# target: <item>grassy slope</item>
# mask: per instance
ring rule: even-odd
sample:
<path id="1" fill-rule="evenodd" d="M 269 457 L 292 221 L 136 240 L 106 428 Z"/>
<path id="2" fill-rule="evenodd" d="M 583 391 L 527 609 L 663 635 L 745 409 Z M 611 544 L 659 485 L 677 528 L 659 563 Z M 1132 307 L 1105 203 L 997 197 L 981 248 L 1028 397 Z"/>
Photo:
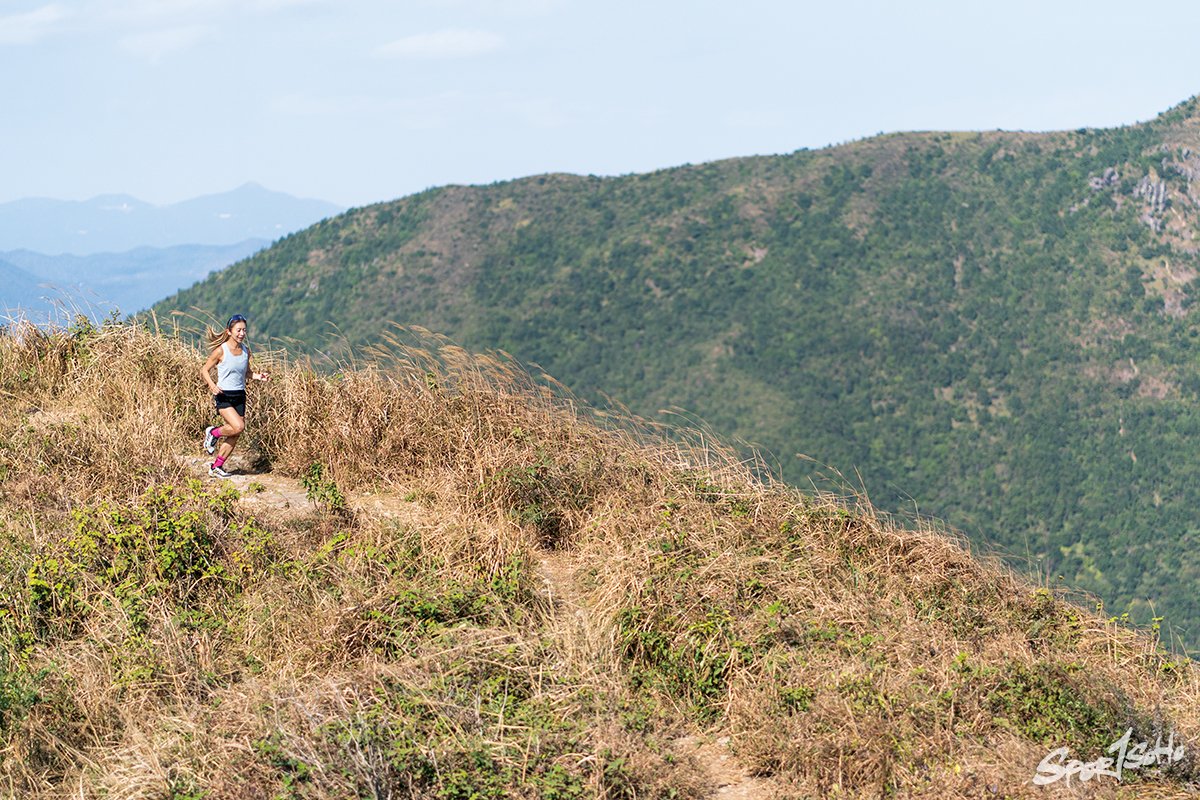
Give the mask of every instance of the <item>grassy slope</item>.
<path id="1" fill-rule="evenodd" d="M 474 350 L 500 348 L 542 366 L 592 402 L 610 396 L 643 416 L 682 406 L 722 432 L 763 446 L 794 485 L 857 474 L 880 508 L 920 508 L 1054 579 L 1091 592 L 1144 623 L 1163 615 L 1188 645 L 1200 623 L 1200 602 L 1189 588 L 1200 573 L 1195 509 L 1200 503 L 1200 464 L 1192 445 L 1200 429 L 1191 282 L 1200 271 L 1194 239 L 1200 142 L 1191 101 L 1148 125 L 1052 134 L 901 134 L 782 157 L 741 159 L 613 179 L 547 176 L 484 187 L 441 189 L 354 211 L 292 237 L 160 305 L 159 310 L 198 308 L 219 317 L 231 308 L 250 312 L 259 336 L 282 337 L 312 353 L 340 335 L 352 344 L 379 342 L 393 320 L 441 331 Z M 1167 203 L 1155 206 L 1147 182 L 1162 182 Z"/>
<path id="2" fill-rule="evenodd" d="M 196 370 L 201 354 L 135 327 L 8 332 L 0 339 L 0 422 L 11 434 L 0 442 L 0 787 L 19 797 L 701 797 L 714 791 L 682 737 L 729 736 L 733 754 L 773 792 L 798 797 L 1042 797 L 1029 782 L 1040 759 L 1056 745 L 1092 759 L 1131 725 L 1137 741 L 1167 730 L 1190 743 L 1200 734 L 1195 666 L 1169 657 L 1153 639 L 1076 608 L 973 557 L 937 530 L 899 528 L 867 506 L 763 484 L 724 451 L 665 443 L 582 413 L 571 401 L 508 365 L 443 346 L 401 350 L 327 378 L 270 353 L 276 378 L 255 395 L 245 450 L 262 469 L 306 483 L 316 500 L 311 509 L 273 513 L 215 482 L 190 481 L 181 463 L 209 418 Z M 1083 787 L 1106 796 L 1183 797 L 1195 787 L 1190 757 L 1166 774 L 1140 773 Z M 392 514 L 350 502 L 368 492 L 391 501 Z"/>

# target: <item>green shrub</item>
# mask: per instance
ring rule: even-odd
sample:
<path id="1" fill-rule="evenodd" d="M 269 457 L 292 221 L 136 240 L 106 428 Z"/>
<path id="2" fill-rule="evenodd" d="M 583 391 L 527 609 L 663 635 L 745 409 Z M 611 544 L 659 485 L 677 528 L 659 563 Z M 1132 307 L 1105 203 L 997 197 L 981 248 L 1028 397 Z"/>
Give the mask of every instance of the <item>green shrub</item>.
<path id="1" fill-rule="evenodd" d="M 305 488 L 307 498 L 318 507 L 335 514 L 344 514 L 348 509 L 346 500 L 339 487 L 332 477 L 327 475 L 327 468 L 319 462 L 313 462 L 301 478 L 301 484 Z"/>

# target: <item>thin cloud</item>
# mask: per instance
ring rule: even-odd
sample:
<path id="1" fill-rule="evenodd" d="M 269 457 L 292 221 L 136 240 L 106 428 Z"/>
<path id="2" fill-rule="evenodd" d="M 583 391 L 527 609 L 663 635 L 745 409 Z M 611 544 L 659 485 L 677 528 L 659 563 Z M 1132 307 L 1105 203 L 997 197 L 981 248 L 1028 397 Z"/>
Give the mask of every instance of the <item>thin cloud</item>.
<path id="1" fill-rule="evenodd" d="M 118 4 L 104 3 L 97 7 L 109 17 L 120 22 L 135 23 L 161 24 L 164 19 L 206 15 L 224 11 L 230 5 L 224 0 L 161 0 L 128 0 Z"/>
<path id="2" fill-rule="evenodd" d="M 387 124 L 399 129 L 417 131 L 437 130 L 448 126 L 458 111 L 465 103 L 461 92 L 445 92 L 435 95 L 407 98 L 391 98 L 357 94 L 341 96 L 316 96 L 301 94 L 290 94 L 275 98 L 268 106 L 273 113 L 299 117 L 368 120 L 387 120 Z"/>
<path id="3" fill-rule="evenodd" d="M 126 24 L 162 24 L 167 20 L 182 21 L 215 20 L 227 18 L 232 14 L 249 11 L 258 14 L 286 13 L 290 10 L 304 7 L 328 4 L 331 0 L 126 0 L 120 3 L 105 2 L 98 7 L 110 18 Z"/>
<path id="4" fill-rule="evenodd" d="M 496 14 L 511 16 L 521 16 L 542 15 L 559 9 L 565 6 L 564 0 L 423 0 L 423 5 L 441 9 L 467 10 L 479 13 Z"/>
<path id="5" fill-rule="evenodd" d="M 207 26 L 200 25 L 154 31 L 129 36 L 122 39 L 119 44 L 125 51 L 154 63 L 158 62 L 165 56 L 191 48 L 212 33 L 213 29 Z"/>
<path id="6" fill-rule="evenodd" d="M 554 129 L 566 127 L 573 121 L 573 116 L 560 106 L 555 100 L 545 97 L 525 97 L 517 95 L 503 94 L 495 97 L 495 101 L 499 110 L 506 112 L 522 124 L 541 129 Z"/>
<path id="7" fill-rule="evenodd" d="M 500 35 L 489 31 L 451 29 L 414 35 L 399 39 L 377 48 L 376 55 L 383 58 L 414 59 L 428 60 L 437 59 L 454 59 L 474 57 L 491 53 L 502 49 L 504 41 Z"/>
<path id="8" fill-rule="evenodd" d="M 55 30 L 57 25 L 70 15 L 59 4 L 51 4 L 28 12 L 0 17 L 0 44 L 30 44 L 38 41 Z"/>
<path id="9" fill-rule="evenodd" d="M 315 96 L 303 94 L 288 94 L 273 99 L 269 104 L 269 109 L 272 113 L 300 117 L 316 117 L 355 116 L 383 110 L 381 102 L 373 98 L 361 95 L 335 96 Z"/>
<path id="10" fill-rule="evenodd" d="M 295 7 L 301 7 L 323 5 L 327 4 L 330 0 L 254 0 L 254 2 L 249 3 L 249 7 L 262 12 L 268 12 L 280 10 L 284 10 Z"/>
<path id="11" fill-rule="evenodd" d="M 730 128 L 751 130 L 756 129 L 768 129 L 785 127 L 787 123 L 787 116 L 782 112 L 775 109 L 741 109 L 732 111 L 723 115 L 722 119 L 725 125 Z"/>

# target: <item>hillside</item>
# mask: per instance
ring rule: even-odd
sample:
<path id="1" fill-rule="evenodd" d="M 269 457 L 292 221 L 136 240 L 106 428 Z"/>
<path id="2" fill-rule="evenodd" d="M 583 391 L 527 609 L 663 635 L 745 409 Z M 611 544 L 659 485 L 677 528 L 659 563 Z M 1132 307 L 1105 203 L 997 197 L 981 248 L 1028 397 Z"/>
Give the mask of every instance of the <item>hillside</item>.
<path id="1" fill-rule="evenodd" d="M 1150 624 L 1158 616 L 1189 646 L 1200 644 L 1200 456 L 1200 386 L 1194 317 L 1200 111 L 1192 99 L 1149 123 L 1125 128 L 1040 134 L 995 132 L 892 134 L 810 153 L 733 160 L 610 179 L 549 175 L 481 187 L 447 187 L 350 212 L 316 225 L 156 306 L 160 321 L 174 309 L 221 318 L 235 310 L 249 314 L 255 333 L 316 354 L 382 341 L 396 322 L 441 331 L 471 350 L 501 349 L 541 366 L 594 404 L 610 398 L 644 416 L 680 407 L 720 433 L 756 444 L 794 486 L 860 484 L 879 508 L 935 515 L 1034 573 L 1101 596 L 1110 611 Z"/>
<path id="2" fill-rule="evenodd" d="M 274 376 L 252 399 L 247 436 L 230 482 L 192 479 L 209 402 L 196 375 L 200 352 L 133 326 L 81 323 L 66 331 L 7 327 L 0 338 L 0 421 L 9 433 L 0 443 L 0 785 L 7 796 L 27 798 L 373 798 L 1032 797 L 1186 797 L 1198 788 L 1193 745 L 1200 733 L 1198 669 L 1112 618 L 1084 611 L 971 555 L 942 531 L 896 525 L 867 505 L 762 482 L 723 449 L 664 440 L 628 420 L 595 417 L 553 386 L 505 362 L 428 340 L 323 377 L 279 352 L 256 355 Z M 1031 780 L 1053 747 L 1093 760 L 1129 729 L 1131 758 L 1161 738 L 1172 755 L 1122 774 L 1038 788 Z"/>

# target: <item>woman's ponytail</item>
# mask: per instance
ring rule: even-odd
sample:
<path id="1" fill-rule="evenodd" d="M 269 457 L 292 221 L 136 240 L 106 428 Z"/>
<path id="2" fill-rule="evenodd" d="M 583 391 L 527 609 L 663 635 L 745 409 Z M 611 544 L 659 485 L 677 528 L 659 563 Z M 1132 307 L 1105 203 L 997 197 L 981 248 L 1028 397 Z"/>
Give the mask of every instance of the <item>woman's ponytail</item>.
<path id="1" fill-rule="evenodd" d="M 210 351 L 215 350 L 231 338 L 230 333 L 228 329 L 222 330 L 214 330 L 212 327 L 206 326 L 206 337 Z"/>

